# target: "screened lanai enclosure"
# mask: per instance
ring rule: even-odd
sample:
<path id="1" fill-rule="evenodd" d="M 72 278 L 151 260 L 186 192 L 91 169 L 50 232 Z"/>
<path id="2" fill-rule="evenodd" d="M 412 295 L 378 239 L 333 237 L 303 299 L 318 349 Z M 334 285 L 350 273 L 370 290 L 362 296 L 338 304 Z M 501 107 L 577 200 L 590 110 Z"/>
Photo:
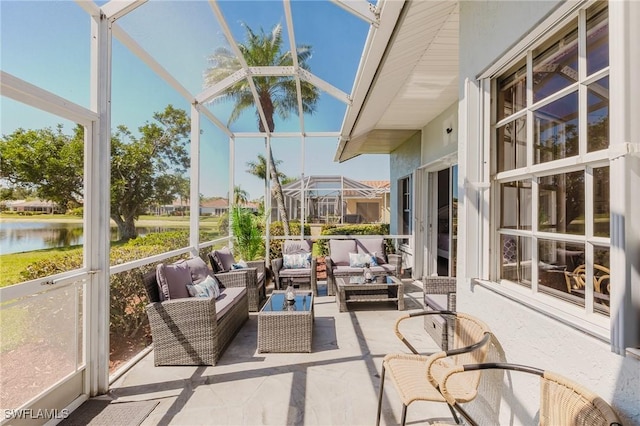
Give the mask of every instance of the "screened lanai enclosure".
<path id="1" fill-rule="evenodd" d="M 105 394 L 123 366 L 113 364 L 114 343 L 130 342 L 143 335 L 145 317 L 139 277 L 160 263 L 190 255 L 195 256 L 230 243 L 229 231 L 196 215 L 202 199 L 231 199 L 249 161 L 263 153 L 269 170 L 259 188 L 275 188 L 279 183 L 270 167 L 277 162 L 288 176 L 309 183 L 307 176 L 322 176 L 332 159 L 346 112 L 364 101 L 365 90 L 354 84 L 362 55 L 382 55 L 382 51 L 371 51 L 370 41 L 378 33 L 388 38 L 393 24 L 379 25 L 379 9 L 364 1 L 282 1 L 253 2 L 213 1 L 77 1 L 49 2 L 1 1 L 1 79 L 3 187 L 13 185 L 25 194 L 49 198 L 77 216 L 73 249 L 40 252 L 35 249 L 1 253 L 3 268 L 19 262 L 6 256 L 30 256 L 26 267 L 12 275 L 3 272 L 1 298 L 0 406 L 4 409 L 74 409 L 90 396 Z M 294 215 L 344 221 L 385 220 L 387 190 L 342 179 L 339 193 L 326 193 L 317 177 L 304 196 L 285 186 Z M 124 241 L 139 234 L 136 222 L 152 205 L 166 205 L 179 198 L 190 206 L 172 241 L 159 239 L 153 244 L 130 245 Z M 129 310 L 133 305 L 141 315 L 123 324 L 114 313 Z M 256 37 L 271 42 L 273 57 L 261 56 Z M 349 199 L 357 195 L 363 205 L 350 212 Z M 111 239 L 112 226 L 121 238 Z M 5 221 L 3 231 L 15 226 Z M 333 173 L 350 175 L 345 168 Z M 330 155 L 325 165 L 322 152 Z M 376 208 L 367 204 L 379 200 Z"/>
<path id="2" fill-rule="evenodd" d="M 283 193 L 290 219 L 302 221 L 313 224 L 350 223 L 376 223 L 389 221 L 389 201 L 390 189 L 388 181 L 372 181 L 362 182 L 342 176 L 308 176 L 283 186 Z M 272 217 L 279 217 L 277 208 L 273 207 L 272 212 Z M 272 200 L 272 206 L 276 203 Z"/>

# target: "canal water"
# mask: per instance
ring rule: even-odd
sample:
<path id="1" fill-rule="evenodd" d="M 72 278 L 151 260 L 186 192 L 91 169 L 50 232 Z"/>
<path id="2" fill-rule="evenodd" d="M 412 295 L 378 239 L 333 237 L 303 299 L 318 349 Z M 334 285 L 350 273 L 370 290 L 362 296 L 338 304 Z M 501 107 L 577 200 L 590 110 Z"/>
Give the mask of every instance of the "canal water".
<path id="1" fill-rule="evenodd" d="M 83 233 L 83 225 L 79 223 L 60 223 L 45 221 L 9 221 L 3 220 L 0 224 L 0 254 L 6 254 L 31 251 L 50 248 L 80 245 L 84 244 Z M 138 235 L 145 235 L 151 233 L 179 230 L 187 230 L 188 227 L 177 228 L 157 227 L 137 227 Z M 117 227 L 111 227 L 111 241 L 119 240 Z"/>

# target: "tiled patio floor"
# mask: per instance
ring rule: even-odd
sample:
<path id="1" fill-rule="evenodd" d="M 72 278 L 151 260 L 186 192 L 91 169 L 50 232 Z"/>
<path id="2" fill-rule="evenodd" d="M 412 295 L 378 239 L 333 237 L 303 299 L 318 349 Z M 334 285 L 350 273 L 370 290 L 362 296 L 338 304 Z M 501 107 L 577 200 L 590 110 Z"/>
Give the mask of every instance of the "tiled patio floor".
<path id="1" fill-rule="evenodd" d="M 393 325 L 400 314 L 391 303 L 365 306 L 349 312 L 339 313 L 333 296 L 326 296 L 326 286 L 322 286 L 315 302 L 315 318 L 312 353 L 290 354 L 259 354 L 256 349 L 257 337 L 257 316 L 253 313 L 223 355 L 218 365 L 211 367 L 153 367 L 153 353 L 149 354 L 112 385 L 111 396 L 120 402 L 153 399 L 160 402 L 142 425 L 185 425 L 208 424 L 231 425 L 370 425 L 375 423 L 382 357 L 389 352 L 408 352 L 394 335 Z M 408 410 L 407 424 L 423 424 L 438 420 L 452 420 L 445 404 L 415 403 Z M 382 424 L 399 424 L 401 405 L 393 385 L 388 381 L 383 404 Z M 422 328 L 422 318 L 409 321 L 404 333 L 418 343 L 421 351 L 433 351 L 438 348 Z M 422 309 L 422 289 L 417 285 L 408 282 L 405 287 L 405 312 Z"/>

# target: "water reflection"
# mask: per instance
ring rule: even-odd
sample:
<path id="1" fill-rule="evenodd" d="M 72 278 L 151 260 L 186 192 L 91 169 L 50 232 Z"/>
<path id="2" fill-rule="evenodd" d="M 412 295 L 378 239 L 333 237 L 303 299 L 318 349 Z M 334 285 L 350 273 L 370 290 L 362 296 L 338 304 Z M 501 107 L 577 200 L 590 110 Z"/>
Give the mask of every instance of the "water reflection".
<path id="1" fill-rule="evenodd" d="M 59 247 L 66 247 L 84 244 L 83 235 L 83 225 L 78 223 L 61 223 L 21 221 L 17 222 L 7 221 L 3 221 L 0 230 L 0 254 L 7 254 Z M 147 227 L 136 227 L 139 235 L 184 229 L 189 228 Z M 119 239 L 119 235 L 117 227 L 111 227 L 111 233 L 110 237 L 111 241 L 115 241 Z"/>

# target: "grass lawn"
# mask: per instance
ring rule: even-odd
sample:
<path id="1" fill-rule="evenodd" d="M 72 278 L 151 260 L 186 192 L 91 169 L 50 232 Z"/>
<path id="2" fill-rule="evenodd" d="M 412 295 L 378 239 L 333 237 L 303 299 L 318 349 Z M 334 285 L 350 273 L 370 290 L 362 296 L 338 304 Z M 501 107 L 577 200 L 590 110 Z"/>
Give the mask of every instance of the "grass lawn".
<path id="1" fill-rule="evenodd" d="M 0 287 L 4 287 L 10 285 L 23 281 L 23 280 L 20 276 L 20 272 L 26 269 L 27 266 L 33 263 L 47 258 L 54 254 L 67 251 L 77 250 L 81 250 L 81 248 L 73 247 L 65 247 L 63 248 L 56 248 L 46 249 L 28 252 L 16 253 L 0 255 Z"/>

